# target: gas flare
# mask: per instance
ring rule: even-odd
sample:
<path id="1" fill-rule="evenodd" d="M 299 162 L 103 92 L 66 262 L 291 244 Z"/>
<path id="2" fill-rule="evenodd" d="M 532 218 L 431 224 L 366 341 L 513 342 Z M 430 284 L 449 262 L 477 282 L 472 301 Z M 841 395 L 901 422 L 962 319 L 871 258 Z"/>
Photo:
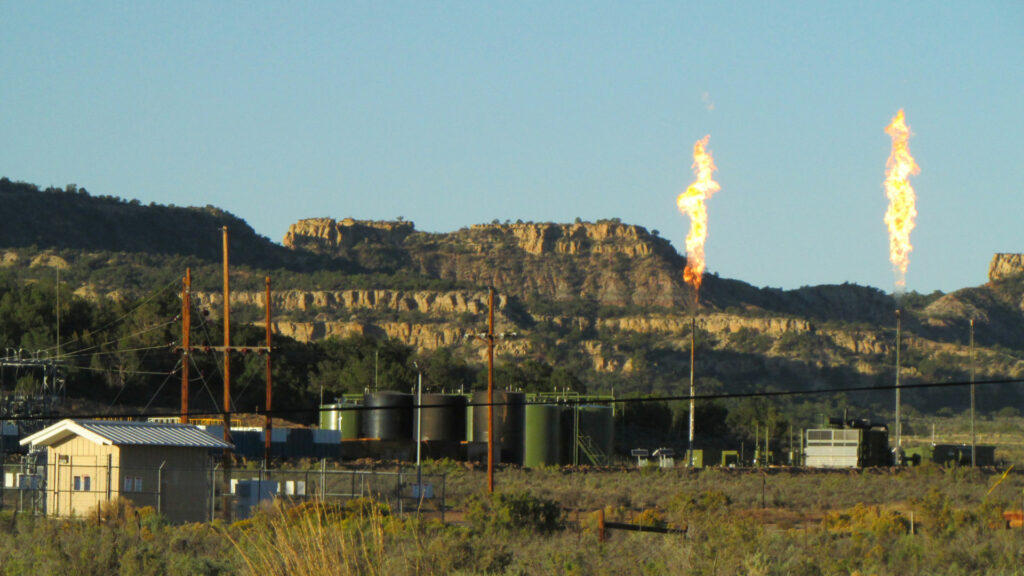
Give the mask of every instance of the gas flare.
<path id="1" fill-rule="evenodd" d="M 717 169 L 710 153 L 706 148 L 709 139 L 709 135 L 695 143 L 693 169 L 697 177 L 696 181 L 677 197 L 677 205 L 680 212 L 690 217 L 691 227 L 686 239 L 687 262 L 684 272 L 684 280 L 693 286 L 696 295 L 699 291 L 705 268 L 704 246 L 707 235 L 707 213 L 704 201 L 721 188 L 712 178 L 712 173 Z"/>
<path id="2" fill-rule="evenodd" d="M 909 239 L 910 233 L 914 227 L 917 214 L 915 192 L 908 180 L 909 176 L 919 174 L 919 168 L 909 151 L 908 143 L 910 131 L 904 120 L 904 112 L 901 108 L 885 130 L 892 140 L 892 150 L 887 162 L 885 186 L 889 204 L 884 220 L 888 227 L 890 239 L 890 259 L 894 268 L 896 293 L 901 294 L 906 288 L 906 273 L 909 261 L 909 254 L 913 248 Z"/>

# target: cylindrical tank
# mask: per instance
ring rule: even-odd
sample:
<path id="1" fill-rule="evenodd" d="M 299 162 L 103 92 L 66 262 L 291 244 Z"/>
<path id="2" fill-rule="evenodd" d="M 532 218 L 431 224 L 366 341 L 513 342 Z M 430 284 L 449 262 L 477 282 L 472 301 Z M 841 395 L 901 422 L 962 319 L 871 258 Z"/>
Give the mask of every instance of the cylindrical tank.
<path id="1" fill-rule="evenodd" d="M 319 428 L 327 430 L 335 430 L 339 429 L 339 423 L 338 419 L 339 413 L 339 409 L 343 406 L 340 404 L 324 404 L 320 406 L 319 419 Z"/>
<path id="2" fill-rule="evenodd" d="M 560 418 L 562 407 L 555 405 L 541 405 L 533 404 L 525 406 L 525 439 L 523 457 L 523 466 L 531 467 L 560 464 L 560 443 L 561 439 Z"/>
<path id="3" fill-rule="evenodd" d="M 614 424 L 612 407 L 599 405 L 584 405 L 579 407 L 578 434 L 587 438 L 596 450 L 598 459 L 605 463 L 610 462 L 614 448 Z M 590 463 L 582 455 L 579 463 Z"/>
<path id="4" fill-rule="evenodd" d="M 465 436 L 467 399 L 460 395 L 436 394 L 422 394 L 422 424 L 420 432 L 422 441 L 429 442 L 461 442 Z"/>
<path id="5" fill-rule="evenodd" d="M 474 415 L 474 405 L 467 403 L 465 421 L 465 438 L 467 442 L 474 442 L 474 422 L 475 424 Z"/>
<path id="6" fill-rule="evenodd" d="M 341 432 L 341 440 L 351 440 L 358 439 L 361 433 L 363 413 L 359 404 L 353 403 L 344 403 L 338 411 L 338 427 Z"/>
<path id="7" fill-rule="evenodd" d="M 494 440 L 496 444 L 496 461 L 521 464 L 524 438 L 523 434 L 525 419 L 524 409 L 525 395 L 520 392 L 503 391 L 494 390 Z M 474 416 L 473 438 L 475 442 L 487 442 L 488 434 L 488 399 L 486 389 L 473 392 Z"/>
<path id="8" fill-rule="evenodd" d="M 346 440 L 359 438 L 361 430 L 361 413 L 358 403 L 350 402 L 323 404 L 320 409 L 319 428 L 326 430 L 341 430 L 341 439 Z"/>
<path id="9" fill-rule="evenodd" d="M 413 440 L 413 402 L 414 398 L 411 394 L 387 391 L 381 392 L 367 393 L 364 397 L 364 408 L 362 420 L 362 427 L 363 437 L 384 440 Z"/>

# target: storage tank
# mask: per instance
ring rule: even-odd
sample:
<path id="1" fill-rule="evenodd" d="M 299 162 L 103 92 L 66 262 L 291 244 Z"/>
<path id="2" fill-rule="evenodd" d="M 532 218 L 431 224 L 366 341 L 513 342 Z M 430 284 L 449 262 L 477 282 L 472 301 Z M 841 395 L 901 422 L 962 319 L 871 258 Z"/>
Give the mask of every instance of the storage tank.
<path id="1" fill-rule="evenodd" d="M 438 394 L 423 394 L 421 405 L 422 414 L 421 439 L 426 442 L 460 442 L 465 438 L 467 398 L 460 395 Z"/>
<path id="2" fill-rule="evenodd" d="M 359 404 L 353 403 L 345 403 L 339 411 L 338 416 L 338 426 L 340 430 L 342 440 L 353 440 L 359 438 L 362 430 L 362 419 L 363 413 Z"/>
<path id="3" fill-rule="evenodd" d="M 523 457 L 523 466 L 530 467 L 556 465 L 560 464 L 561 444 L 561 430 L 560 426 L 562 407 L 548 404 L 542 405 L 533 404 L 525 406 L 525 439 Z"/>
<path id="4" fill-rule="evenodd" d="M 579 407 L 578 434 L 589 439 L 593 447 L 597 449 L 598 464 L 610 464 L 614 449 L 614 423 L 612 407 L 600 405 L 584 405 Z M 584 457 L 581 456 L 581 464 Z"/>
<path id="5" fill-rule="evenodd" d="M 364 407 L 362 421 L 362 436 L 366 438 L 373 438 L 383 440 L 413 440 L 413 412 L 414 398 L 411 394 L 388 391 L 381 392 L 367 393 L 364 397 Z"/>
<path id="6" fill-rule="evenodd" d="M 343 404 L 323 404 L 320 406 L 319 419 L 319 428 L 327 430 L 339 430 L 339 411 Z"/>
<path id="7" fill-rule="evenodd" d="M 493 394 L 494 400 L 494 440 L 496 444 L 495 454 L 498 461 L 521 464 L 524 438 L 523 434 L 525 417 L 524 410 L 525 395 L 521 392 L 499 391 L 495 390 Z M 488 412 L 486 389 L 473 392 L 474 416 L 473 437 L 475 442 L 487 442 Z"/>
<path id="8" fill-rule="evenodd" d="M 361 411 L 357 402 L 345 402 L 321 405 L 319 421 L 319 427 L 324 430 L 341 430 L 341 439 L 346 440 L 356 439 L 360 437 L 361 427 Z"/>
<path id="9" fill-rule="evenodd" d="M 567 464 L 606 464 L 610 463 L 614 447 L 614 428 L 613 411 L 610 406 L 592 405 L 580 405 L 578 406 L 566 406 L 562 412 L 562 450 L 561 461 Z M 575 454 L 578 461 L 573 461 Z"/>

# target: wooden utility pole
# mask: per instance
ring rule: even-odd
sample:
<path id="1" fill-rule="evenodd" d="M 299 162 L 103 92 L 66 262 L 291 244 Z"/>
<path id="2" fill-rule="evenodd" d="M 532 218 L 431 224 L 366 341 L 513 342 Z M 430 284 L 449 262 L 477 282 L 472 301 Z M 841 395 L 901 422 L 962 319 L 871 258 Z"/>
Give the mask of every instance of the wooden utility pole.
<path id="1" fill-rule="evenodd" d="M 223 233 L 223 312 L 224 348 L 223 373 L 223 440 L 230 444 L 230 412 L 231 408 L 230 385 L 230 357 L 229 353 L 231 345 L 230 338 L 230 300 L 229 277 L 229 258 L 228 229 L 225 225 L 222 229 Z"/>
<path id="2" fill-rule="evenodd" d="M 181 409 L 180 422 L 184 424 L 189 423 L 189 393 L 190 336 L 191 326 L 190 310 L 191 274 L 190 268 L 186 268 L 183 284 L 182 299 L 182 373 L 181 396 Z"/>
<path id="3" fill-rule="evenodd" d="M 227 443 L 231 443 L 230 429 L 230 312 L 228 229 L 225 225 L 222 229 L 223 233 L 223 313 L 224 335 L 223 392 L 223 440 Z M 222 514 L 226 523 L 231 521 L 231 507 L 230 486 L 232 463 L 232 452 L 231 448 L 225 448 L 223 455 L 222 503 Z"/>
<path id="4" fill-rule="evenodd" d="M 188 367 L 191 353 L 195 351 L 223 353 L 223 410 L 222 414 L 223 438 L 226 443 L 231 443 L 230 425 L 231 427 L 230 355 L 233 351 L 266 353 L 266 373 L 265 458 L 269 460 L 272 432 L 272 381 L 270 353 L 271 349 L 271 295 L 270 278 L 266 276 L 266 346 L 246 346 L 232 347 L 230 340 L 230 294 L 229 275 L 228 230 L 226 225 L 223 230 L 223 299 L 224 345 L 220 346 L 206 345 L 193 347 L 190 341 L 191 316 L 190 311 L 191 274 L 190 269 L 186 269 L 183 294 L 183 339 L 181 349 L 183 353 L 182 409 L 181 422 L 189 422 L 188 394 Z M 230 485 L 232 462 L 232 449 L 228 448 L 223 451 L 223 476 L 222 480 L 223 516 L 225 520 L 230 521 Z"/>

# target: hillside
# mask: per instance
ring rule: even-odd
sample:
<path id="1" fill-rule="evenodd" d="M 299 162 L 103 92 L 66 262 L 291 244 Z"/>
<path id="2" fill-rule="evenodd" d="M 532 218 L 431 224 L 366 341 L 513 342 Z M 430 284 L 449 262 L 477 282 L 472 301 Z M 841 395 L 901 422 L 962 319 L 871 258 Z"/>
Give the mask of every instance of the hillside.
<path id="1" fill-rule="evenodd" d="M 690 325 L 696 317 L 698 350 L 696 371 L 705 391 L 720 391 L 889 385 L 895 370 L 895 302 L 878 289 L 848 284 L 785 290 L 755 287 L 738 280 L 706 276 L 699 303 L 681 277 L 685 260 L 668 241 L 640 227 L 613 220 L 570 223 L 491 223 L 444 233 L 419 232 L 413 223 L 321 218 L 295 222 L 280 246 L 256 234 L 246 223 L 219 209 L 151 205 L 93 196 L 79 189 L 41 191 L 31 185 L 0 180 L 0 207 L 19 218 L 0 229 L 0 267 L 23 280 L 45 277 L 45 270 L 60 265 L 81 296 L 93 299 L 144 293 L 149 285 L 178 279 L 186 266 L 194 266 L 198 302 L 216 318 L 219 308 L 220 227 L 232 230 L 233 313 L 240 321 L 262 319 L 264 275 L 272 276 L 275 333 L 302 342 L 349 336 L 390 337 L 424 352 L 445 350 L 479 364 L 484 351 L 468 337 L 486 326 L 486 286 L 496 289 L 498 331 L 518 334 L 498 343 L 499 360 L 512 366 L 548 365 L 571 371 L 595 391 L 679 393 L 689 373 Z M 1024 320 L 1024 271 L 1020 255 L 996 255 L 987 284 L 946 294 L 907 294 L 899 304 L 903 312 L 903 376 L 905 382 L 964 380 L 969 374 L 968 320 L 976 319 L 977 373 L 980 378 L 1017 378 L 1024 374 L 1024 338 L 1018 328 Z M 923 407 L 943 405 L 960 391 L 908 391 L 908 403 Z M 1022 398 L 1014 387 L 1003 394 L 980 394 L 979 405 L 991 410 Z M 861 399 L 884 409 L 887 395 Z"/>

